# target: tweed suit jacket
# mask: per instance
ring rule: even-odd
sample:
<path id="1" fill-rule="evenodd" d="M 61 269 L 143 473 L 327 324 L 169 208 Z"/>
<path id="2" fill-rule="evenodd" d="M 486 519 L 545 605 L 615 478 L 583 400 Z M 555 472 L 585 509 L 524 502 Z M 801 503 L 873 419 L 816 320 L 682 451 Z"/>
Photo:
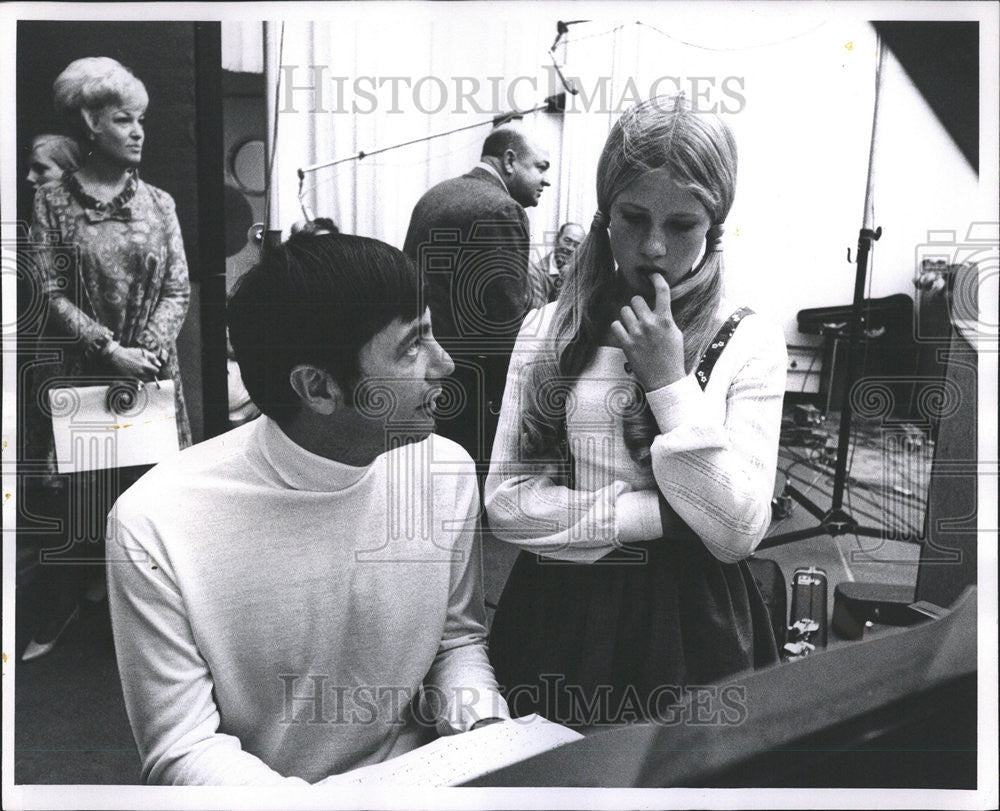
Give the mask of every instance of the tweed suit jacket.
<path id="1" fill-rule="evenodd" d="M 485 435 L 477 450 L 466 437 L 454 436 L 478 460 L 491 443 L 496 414 L 503 392 L 510 354 L 530 301 L 529 273 L 529 223 L 524 209 L 512 198 L 498 177 L 478 166 L 465 175 L 439 183 L 424 194 L 414 207 L 403 250 L 417 264 L 423 277 L 435 335 L 456 361 L 456 376 L 468 390 L 470 402 L 464 418 L 485 421 Z"/>
<path id="2" fill-rule="evenodd" d="M 516 336 L 528 299 L 529 225 L 524 209 L 511 197 L 499 179 L 478 166 L 465 175 L 439 183 L 424 194 L 414 208 L 403 249 L 420 267 L 430 291 L 435 332 L 439 337 L 471 339 Z"/>

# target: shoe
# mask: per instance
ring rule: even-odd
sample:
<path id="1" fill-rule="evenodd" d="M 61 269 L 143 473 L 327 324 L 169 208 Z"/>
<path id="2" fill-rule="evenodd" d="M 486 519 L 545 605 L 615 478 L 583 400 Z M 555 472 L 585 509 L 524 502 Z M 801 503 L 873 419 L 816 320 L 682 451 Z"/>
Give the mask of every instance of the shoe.
<path id="1" fill-rule="evenodd" d="M 49 624 L 39 632 L 35 639 L 31 640 L 21 656 L 21 661 L 25 662 L 37 659 L 48 654 L 56 645 L 58 641 L 71 624 L 79 617 L 80 609 L 77 604 L 68 617 L 60 624 L 56 621 Z"/>

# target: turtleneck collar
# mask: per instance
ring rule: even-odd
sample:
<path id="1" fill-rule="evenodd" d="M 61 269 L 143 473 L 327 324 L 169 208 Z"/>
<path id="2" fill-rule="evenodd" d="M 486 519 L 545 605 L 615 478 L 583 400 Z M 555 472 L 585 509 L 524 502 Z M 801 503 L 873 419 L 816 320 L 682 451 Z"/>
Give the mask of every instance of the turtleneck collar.
<path id="1" fill-rule="evenodd" d="M 334 492 L 348 488 L 358 483 L 376 467 L 383 463 L 384 454 L 379 455 L 367 466 L 352 466 L 317 455 L 300 446 L 287 436 L 275 421 L 263 415 L 256 422 L 256 443 L 266 463 L 280 480 L 291 489 L 315 492 Z"/>

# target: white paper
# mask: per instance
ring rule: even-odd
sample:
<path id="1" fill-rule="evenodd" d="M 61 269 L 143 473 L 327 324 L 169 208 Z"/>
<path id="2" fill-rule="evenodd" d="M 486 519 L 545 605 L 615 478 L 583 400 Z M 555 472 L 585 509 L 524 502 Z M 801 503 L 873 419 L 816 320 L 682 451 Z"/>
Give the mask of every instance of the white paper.
<path id="1" fill-rule="evenodd" d="M 173 381 L 158 381 L 140 386 L 135 405 L 119 414 L 105 407 L 109 386 L 98 386 L 52 389 L 49 393 L 56 454 L 59 473 L 71 473 L 156 463 L 179 448 L 177 434 Z"/>
<path id="2" fill-rule="evenodd" d="M 488 725 L 466 733 L 444 737 L 385 762 L 364 767 L 322 780 L 321 785 L 405 785 L 429 787 L 453 786 L 583 738 L 582 734 L 533 714 L 520 718 Z"/>

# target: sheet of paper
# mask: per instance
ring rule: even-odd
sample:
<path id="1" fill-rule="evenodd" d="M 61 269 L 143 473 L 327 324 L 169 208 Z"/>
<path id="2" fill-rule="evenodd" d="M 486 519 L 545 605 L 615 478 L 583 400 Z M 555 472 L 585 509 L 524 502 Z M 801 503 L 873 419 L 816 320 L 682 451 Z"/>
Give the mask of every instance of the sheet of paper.
<path id="1" fill-rule="evenodd" d="M 141 387 L 132 403 L 117 413 L 107 408 L 108 386 L 98 386 L 52 389 L 49 395 L 56 455 L 60 474 L 155 463 L 178 450 L 173 381 L 159 381 Z"/>
<path id="2" fill-rule="evenodd" d="M 408 785 L 430 787 L 454 785 L 580 739 L 583 735 L 534 714 L 520 718 L 485 726 L 467 733 L 439 738 L 433 742 L 385 762 L 364 767 L 323 780 L 321 785 Z"/>

